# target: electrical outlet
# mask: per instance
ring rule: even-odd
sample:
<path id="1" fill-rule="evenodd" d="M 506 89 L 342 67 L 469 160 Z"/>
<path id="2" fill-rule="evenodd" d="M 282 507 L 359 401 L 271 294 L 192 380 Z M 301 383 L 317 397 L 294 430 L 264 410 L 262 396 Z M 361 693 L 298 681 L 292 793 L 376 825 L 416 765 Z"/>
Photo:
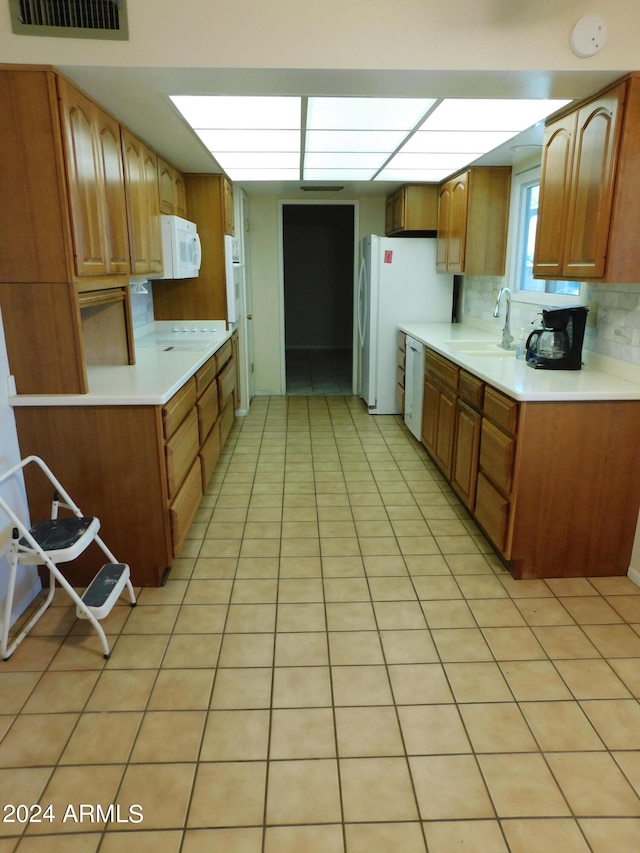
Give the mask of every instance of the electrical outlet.
<path id="1" fill-rule="evenodd" d="M 587 301 L 587 308 L 589 309 L 587 317 L 587 327 L 595 328 L 597 326 L 598 318 L 598 313 L 599 303 L 596 301 Z"/>

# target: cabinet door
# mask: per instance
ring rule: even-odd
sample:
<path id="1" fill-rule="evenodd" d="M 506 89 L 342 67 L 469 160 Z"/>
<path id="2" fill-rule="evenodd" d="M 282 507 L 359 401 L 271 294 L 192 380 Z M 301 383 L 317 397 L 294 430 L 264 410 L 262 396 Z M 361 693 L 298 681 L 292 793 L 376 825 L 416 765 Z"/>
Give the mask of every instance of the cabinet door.
<path id="1" fill-rule="evenodd" d="M 578 112 L 574 151 L 565 257 L 563 275 L 580 280 L 584 277 L 603 277 L 605 270 L 614 187 L 614 166 L 618 147 L 624 89 L 623 85 L 597 101 L 584 107 Z"/>
<path id="2" fill-rule="evenodd" d="M 162 259 L 160 225 L 160 210 L 156 154 L 122 127 L 122 138 L 127 207 L 129 220 L 129 233 L 132 273 L 137 274 L 162 273 Z"/>
<path id="3" fill-rule="evenodd" d="M 464 264 L 467 226 L 467 215 L 468 181 L 469 173 L 465 172 L 452 182 L 450 208 L 447 259 L 447 268 L 449 272 L 458 273 L 464 272 Z"/>
<path id="4" fill-rule="evenodd" d="M 392 234 L 394 230 L 393 211 L 394 213 L 394 196 L 392 195 L 386 198 L 385 209 L 385 235 L 388 236 Z"/>
<path id="5" fill-rule="evenodd" d="M 175 215 L 187 219 L 186 193 L 185 182 L 182 174 L 176 170 L 173 170 L 174 192 L 173 196 L 174 200 Z"/>
<path id="6" fill-rule="evenodd" d="M 452 186 L 450 181 L 440 188 L 438 207 L 438 224 L 436 250 L 436 270 L 439 272 L 447 272 L 449 230 L 450 224 L 451 192 Z"/>
<path id="7" fill-rule="evenodd" d="M 565 238 L 566 233 L 570 190 L 572 146 L 575 133 L 575 115 L 558 120 L 546 128 L 543 150 L 540 191 L 533 271 L 535 276 L 562 276 Z"/>
<path id="8" fill-rule="evenodd" d="M 123 165 L 120 135 L 120 125 L 115 119 L 97 109 L 97 124 L 98 146 L 104 180 L 105 225 L 108 273 L 128 273 L 130 269 L 130 259 Z"/>
<path id="9" fill-rule="evenodd" d="M 422 434 L 422 442 L 429 451 L 435 454 L 438 422 L 438 415 L 440 399 L 440 386 L 432 380 L 428 373 L 425 377 L 423 399 Z"/>
<path id="10" fill-rule="evenodd" d="M 448 389 L 441 389 L 438 413 L 435 456 L 447 478 L 451 479 L 455 433 L 456 411 L 456 394 Z"/>
<path id="11" fill-rule="evenodd" d="M 103 275 L 109 272 L 105 248 L 103 217 L 104 204 L 103 199 L 104 184 L 101 159 L 97 145 L 95 103 L 60 78 L 59 87 L 64 134 L 66 159 L 75 259 L 75 271 L 77 275 Z"/>
<path id="12" fill-rule="evenodd" d="M 157 165 L 160 212 L 168 215 L 175 214 L 174 191 L 174 169 L 160 158 L 158 158 Z"/>
<path id="13" fill-rule="evenodd" d="M 163 267 L 159 198 L 157 164 L 157 157 L 153 151 L 145 147 L 143 149 L 144 196 L 146 211 L 146 230 L 147 236 L 149 265 L 148 273 L 162 273 Z"/>
<path id="14" fill-rule="evenodd" d="M 471 510 L 474 508 L 479 456 L 480 434 L 482 418 L 480 414 L 462 401 L 458 399 L 456 418 L 456 438 L 452 471 L 452 485 L 458 495 Z"/>
<path id="15" fill-rule="evenodd" d="M 234 219 L 233 196 L 233 189 L 231 184 L 226 178 L 222 178 L 222 182 L 224 226 L 224 233 L 233 236 L 234 234 Z"/>
<path id="16" fill-rule="evenodd" d="M 404 187 L 394 194 L 393 201 L 393 228 L 394 232 L 401 231 L 405 229 L 406 209 L 406 193 Z"/>

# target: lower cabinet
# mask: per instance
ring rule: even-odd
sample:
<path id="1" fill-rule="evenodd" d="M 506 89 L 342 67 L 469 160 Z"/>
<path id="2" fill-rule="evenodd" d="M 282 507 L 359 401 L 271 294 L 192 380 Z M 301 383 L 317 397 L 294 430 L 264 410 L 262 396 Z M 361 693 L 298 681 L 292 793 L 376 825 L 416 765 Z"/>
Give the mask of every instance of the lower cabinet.
<path id="1" fill-rule="evenodd" d="M 235 369 L 231 346 L 226 344 L 201 367 L 164 406 L 68 406 L 18 407 L 14 409 L 22 455 L 36 454 L 43 458 L 84 513 L 101 518 L 101 536 L 118 560 L 129 563 L 133 585 L 156 586 L 162 583 L 174 559 L 178 556 L 235 417 Z M 49 517 L 51 500 L 50 486 L 28 468 L 26 482 L 31 518 L 35 521 Z M 72 584 L 85 586 L 104 562 L 104 556 L 94 545 L 66 568 L 65 575 Z"/>
<path id="2" fill-rule="evenodd" d="M 460 368 L 428 349 L 425 353 L 425 379 L 423 401 L 422 441 L 431 454 L 434 460 L 448 479 L 451 479 L 455 433 L 456 405 Z"/>
<path id="3" fill-rule="evenodd" d="M 640 421 L 640 401 L 569 401 L 519 402 L 427 348 L 425 356 L 425 399 L 423 411 L 423 444 L 512 573 L 515 578 L 574 577 L 625 575 L 629 569 L 640 503 L 640 456 L 637 452 L 637 425 Z"/>

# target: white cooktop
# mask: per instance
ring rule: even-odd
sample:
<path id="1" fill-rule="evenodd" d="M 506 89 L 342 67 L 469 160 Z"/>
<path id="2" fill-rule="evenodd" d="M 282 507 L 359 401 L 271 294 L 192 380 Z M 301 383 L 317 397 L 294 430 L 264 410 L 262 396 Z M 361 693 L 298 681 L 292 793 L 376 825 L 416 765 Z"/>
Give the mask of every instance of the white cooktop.
<path id="1" fill-rule="evenodd" d="M 182 321 L 176 322 L 166 321 L 162 323 L 156 322 L 152 331 L 146 333 L 135 339 L 135 347 L 158 347 L 166 350 L 187 351 L 202 351 L 208 349 L 226 333 L 224 329 L 217 328 L 215 321 Z"/>

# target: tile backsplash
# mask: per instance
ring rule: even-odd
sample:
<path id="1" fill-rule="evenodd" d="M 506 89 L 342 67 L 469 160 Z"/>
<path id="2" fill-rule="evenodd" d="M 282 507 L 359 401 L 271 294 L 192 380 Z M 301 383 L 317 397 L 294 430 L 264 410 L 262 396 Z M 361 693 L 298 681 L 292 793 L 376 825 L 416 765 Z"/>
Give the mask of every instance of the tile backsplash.
<path id="1" fill-rule="evenodd" d="M 592 304 L 592 311 L 597 310 L 596 327 L 587 327 L 585 336 L 584 349 L 605 356 L 640 365 L 640 283 L 612 285 L 587 284 L 585 301 Z M 507 283 L 504 278 L 466 276 L 463 282 L 462 319 L 468 318 L 492 324 L 501 329 L 504 324 L 504 306 L 498 319 L 492 316 L 498 289 Z M 516 296 L 511 307 L 511 330 L 515 337 L 522 327 L 528 332 L 537 325 L 541 308 L 546 305 L 543 296 L 539 303 L 518 302 Z"/>
<path id="2" fill-rule="evenodd" d="M 131 293 L 132 322 L 134 330 L 138 327 L 154 321 L 152 286 L 151 281 L 144 285 L 148 291 L 148 294 Z"/>

